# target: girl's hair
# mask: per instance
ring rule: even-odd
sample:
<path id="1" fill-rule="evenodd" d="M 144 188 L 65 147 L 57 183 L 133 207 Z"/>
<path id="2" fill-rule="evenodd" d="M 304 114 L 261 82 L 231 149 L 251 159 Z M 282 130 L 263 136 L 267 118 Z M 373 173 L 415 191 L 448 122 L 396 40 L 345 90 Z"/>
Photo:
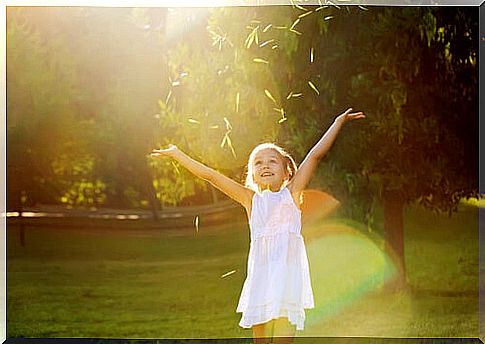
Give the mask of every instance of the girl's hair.
<path id="1" fill-rule="evenodd" d="M 283 184 L 283 187 L 293 178 L 296 172 L 297 168 L 296 164 L 294 160 L 289 153 L 279 146 L 273 143 L 262 143 L 255 147 L 250 154 L 248 161 L 247 168 L 247 173 L 245 182 L 245 186 L 259 193 L 258 185 L 254 182 L 253 175 L 253 165 L 256 154 L 261 151 L 267 149 L 271 149 L 275 151 L 280 155 L 283 162 L 289 174 L 289 178 L 287 182 Z"/>

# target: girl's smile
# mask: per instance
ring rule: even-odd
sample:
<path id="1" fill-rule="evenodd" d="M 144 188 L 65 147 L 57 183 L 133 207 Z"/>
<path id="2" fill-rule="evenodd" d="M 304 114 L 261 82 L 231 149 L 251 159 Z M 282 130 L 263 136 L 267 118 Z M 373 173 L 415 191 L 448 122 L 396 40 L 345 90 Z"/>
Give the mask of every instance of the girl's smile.
<path id="1" fill-rule="evenodd" d="M 288 172 L 282 159 L 279 153 L 272 149 L 263 149 L 256 154 L 253 164 L 253 178 L 260 189 L 269 189 L 273 191 L 279 191 L 282 185 L 289 177 Z"/>

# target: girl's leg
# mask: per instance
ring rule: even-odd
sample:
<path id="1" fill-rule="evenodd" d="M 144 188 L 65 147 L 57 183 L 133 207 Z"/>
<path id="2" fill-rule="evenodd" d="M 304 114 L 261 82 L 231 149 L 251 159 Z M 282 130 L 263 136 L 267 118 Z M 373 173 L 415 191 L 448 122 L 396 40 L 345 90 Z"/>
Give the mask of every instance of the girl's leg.
<path id="1" fill-rule="evenodd" d="M 287 318 L 283 318 L 274 319 L 274 330 L 273 337 L 274 335 L 273 344 L 292 344 L 296 331 L 296 326 L 292 325 Z"/>
<path id="2" fill-rule="evenodd" d="M 253 333 L 254 344 L 266 344 L 271 343 L 272 332 L 273 332 L 274 321 L 273 320 L 262 324 L 253 325 L 252 327 Z"/>

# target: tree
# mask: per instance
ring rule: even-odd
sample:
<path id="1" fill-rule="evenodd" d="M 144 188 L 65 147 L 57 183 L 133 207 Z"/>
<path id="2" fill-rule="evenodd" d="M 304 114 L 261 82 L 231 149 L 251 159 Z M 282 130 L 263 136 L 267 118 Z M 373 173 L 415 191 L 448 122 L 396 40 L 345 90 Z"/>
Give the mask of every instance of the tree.
<path id="1" fill-rule="evenodd" d="M 246 87 L 250 102 L 241 107 L 248 114 L 244 117 L 227 117 L 235 129 L 246 125 L 251 133 L 233 137 L 233 146 L 241 147 L 258 135 L 252 123 L 258 119 L 265 131 L 269 112 L 263 90 L 268 90 L 274 100 L 270 107 L 284 110 L 284 120 L 276 127 L 285 129 L 274 133 L 280 142 L 285 142 L 300 160 L 337 114 L 352 104 L 368 114 L 365 123 L 351 124 L 341 136 L 320 168 L 315 182 L 337 194 L 338 198 L 353 201 L 345 203 L 350 215 L 372 224 L 373 211 L 380 202 L 384 209 L 384 236 L 391 252 L 396 253 L 399 272 L 396 285 L 403 285 L 405 280 L 403 210 L 405 205 L 416 202 L 433 210 L 454 212 L 461 197 L 477 196 L 476 135 L 477 108 L 476 45 L 471 37 L 476 37 L 478 27 L 476 14 L 468 8 L 420 8 L 304 7 L 298 6 L 216 10 L 209 21 L 209 32 L 218 55 L 203 49 L 209 42 L 200 39 L 185 46 L 172 60 L 191 67 L 188 75 L 197 75 L 197 87 L 185 94 L 198 94 L 173 107 L 183 114 L 184 108 L 191 114 L 208 106 L 203 100 L 212 94 L 221 94 L 224 99 L 235 99 L 230 95 Z M 179 136 L 189 136 L 197 129 L 187 127 L 189 116 L 179 123 Z M 205 115 L 192 122 L 212 124 L 214 117 Z M 217 105 L 221 108 L 212 112 L 220 119 L 230 105 Z M 188 62 L 189 51 L 196 56 L 197 64 Z M 257 75 L 271 81 L 263 85 Z M 225 77 L 213 77 L 217 70 Z M 203 90 L 203 85 L 211 85 L 209 91 Z M 202 126 L 197 133 L 210 130 Z M 211 74 L 210 64 L 217 66 Z M 252 115 L 252 121 L 243 121 Z"/>
<path id="2" fill-rule="evenodd" d="M 373 204 L 381 202 L 384 209 L 384 236 L 392 252 L 396 253 L 400 273 L 396 281 L 399 287 L 405 280 L 403 206 L 415 202 L 437 211 L 454 212 L 461 197 L 477 197 L 477 112 L 476 44 L 472 38 L 477 36 L 478 23 L 476 13 L 466 8 L 370 8 L 367 12 L 356 9 L 339 10 L 314 49 L 323 55 L 317 72 L 325 86 L 321 93 L 329 92 L 330 96 L 325 102 L 328 107 L 342 109 L 351 104 L 366 112 L 367 118 L 361 129 L 347 130 L 332 150 L 321 173 L 326 177 L 339 171 L 333 182 L 347 186 L 347 196 L 357 198 L 361 214 L 371 221 Z M 301 127 L 295 124 L 293 133 L 297 138 Z M 306 71 L 302 66 L 297 73 Z"/>

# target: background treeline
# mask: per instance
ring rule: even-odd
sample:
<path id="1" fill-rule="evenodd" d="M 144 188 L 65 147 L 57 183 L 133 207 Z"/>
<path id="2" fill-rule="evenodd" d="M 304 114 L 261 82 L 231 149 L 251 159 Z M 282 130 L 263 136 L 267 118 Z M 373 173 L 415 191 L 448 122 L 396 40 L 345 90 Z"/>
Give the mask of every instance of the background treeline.
<path id="1" fill-rule="evenodd" d="M 39 203 L 89 207 L 119 207 L 157 210 L 165 205 L 198 204 L 217 201 L 220 195 L 171 160 L 152 161 L 146 155 L 155 147 L 174 143 L 195 158 L 236 179 L 243 180 L 248 153 L 259 141 L 275 141 L 285 147 L 300 161 L 337 115 L 351 105 L 367 114 L 367 119 L 347 126 L 316 173 L 311 186 L 332 193 L 343 204 L 342 213 L 373 227 L 376 209 L 382 209 L 384 238 L 405 272 L 403 208 L 416 202 L 430 209 L 452 213 L 462 197 L 478 196 L 478 80 L 477 76 L 478 10 L 472 7 L 425 7 L 297 6 L 234 7 L 210 9 L 45 7 L 41 8 L 8 7 L 7 16 L 7 209 L 16 210 Z"/>

